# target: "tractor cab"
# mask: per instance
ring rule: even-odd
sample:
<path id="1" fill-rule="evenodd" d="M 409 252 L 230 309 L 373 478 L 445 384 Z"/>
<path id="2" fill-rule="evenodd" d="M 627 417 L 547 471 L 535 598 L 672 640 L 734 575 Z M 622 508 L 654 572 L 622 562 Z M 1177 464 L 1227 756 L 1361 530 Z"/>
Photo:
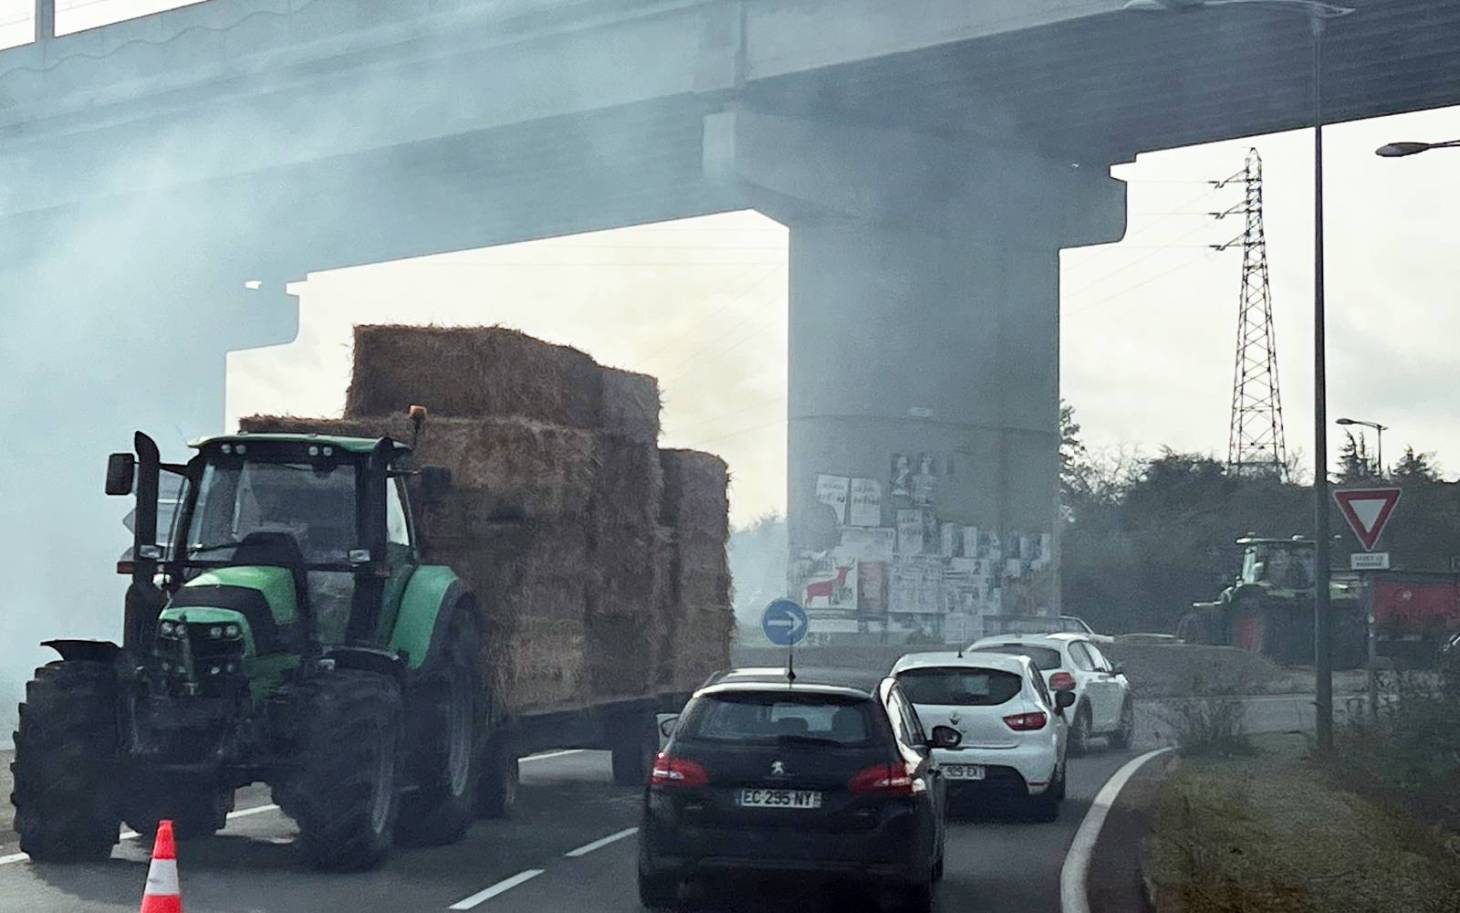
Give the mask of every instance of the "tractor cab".
<path id="1" fill-rule="evenodd" d="M 1243 565 L 1237 582 L 1238 586 L 1256 585 L 1265 589 L 1297 591 L 1310 590 L 1314 588 L 1316 550 L 1314 541 L 1297 536 L 1287 539 L 1248 537 L 1237 540 L 1237 545 L 1243 547 Z"/>

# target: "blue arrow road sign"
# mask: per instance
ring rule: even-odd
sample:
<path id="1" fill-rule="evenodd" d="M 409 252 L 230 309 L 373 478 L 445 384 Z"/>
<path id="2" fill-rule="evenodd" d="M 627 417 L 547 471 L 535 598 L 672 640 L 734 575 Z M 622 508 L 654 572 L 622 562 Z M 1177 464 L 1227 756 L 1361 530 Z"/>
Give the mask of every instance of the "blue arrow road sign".
<path id="1" fill-rule="evenodd" d="M 764 611 L 762 621 L 763 630 L 767 638 L 777 646 L 793 646 L 803 640 L 808 630 L 808 620 L 804 609 L 792 600 L 786 599 L 779 599 L 770 603 Z"/>

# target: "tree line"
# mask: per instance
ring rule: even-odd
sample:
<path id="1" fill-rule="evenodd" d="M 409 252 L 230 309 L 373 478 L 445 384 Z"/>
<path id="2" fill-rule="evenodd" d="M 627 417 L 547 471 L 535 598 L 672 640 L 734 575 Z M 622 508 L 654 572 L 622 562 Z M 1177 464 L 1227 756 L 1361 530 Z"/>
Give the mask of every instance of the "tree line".
<path id="1" fill-rule="evenodd" d="M 1171 631 L 1192 602 L 1212 600 L 1236 576 L 1242 556 L 1234 540 L 1249 533 L 1264 537 L 1312 536 L 1313 529 L 1312 488 L 1295 464 L 1287 476 L 1301 481 L 1234 475 L 1215 457 L 1163 448 L 1153 459 L 1125 452 L 1093 454 L 1084 446 L 1072 406 L 1064 404 L 1061 411 L 1061 600 L 1063 612 L 1082 616 L 1099 631 Z M 1445 480 L 1433 455 L 1407 447 L 1397 463 L 1381 468 L 1360 439 L 1349 434 L 1341 447 L 1332 480 L 1337 486 L 1397 485 L 1404 491 L 1379 548 L 1390 551 L 1395 568 L 1407 570 L 1452 570 L 1452 560 L 1460 559 L 1460 483 Z M 1332 503 L 1329 526 L 1334 533 L 1333 567 L 1347 569 L 1349 553 L 1363 550 Z"/>

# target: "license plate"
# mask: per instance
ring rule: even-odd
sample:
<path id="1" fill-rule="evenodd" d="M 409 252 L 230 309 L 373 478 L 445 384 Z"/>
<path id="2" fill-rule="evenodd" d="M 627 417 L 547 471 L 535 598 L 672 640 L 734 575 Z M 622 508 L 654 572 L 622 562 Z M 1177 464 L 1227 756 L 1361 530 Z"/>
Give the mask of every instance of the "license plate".
<path id="1" fill-rule="evenodd" d="M 822 806 L 822 793 L 814 791 L 769 789 L 742 789 L 737 796 L 737 804 L 742 807 L 763 808 L 817 809 Z"/>
<path id="2" fill-rule="evenodd" d="M 985 768 L 981 765 L 950 764 L 941 766 L 944 774 L 948 779 L 957 780 L 981 780 L 985 778 Z"/>

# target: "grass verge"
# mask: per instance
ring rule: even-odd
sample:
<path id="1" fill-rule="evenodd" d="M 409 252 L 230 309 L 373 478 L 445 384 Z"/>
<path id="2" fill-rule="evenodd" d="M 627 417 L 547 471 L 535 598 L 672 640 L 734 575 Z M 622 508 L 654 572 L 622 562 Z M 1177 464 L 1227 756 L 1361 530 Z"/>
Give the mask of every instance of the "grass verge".
<path id="1" fill-rule="evenodd" d="M 1157 802 L 1145 854 L 1145 869 L 1159 913 L 1460 913 L 1460 856 L 1437 831 L 1392 808 L 1344 789 L 1325 768 L 1310 761 L 1303 737 L 1254 737 L 1251 755 L 1189 757 L 1167 781 Z"/>

